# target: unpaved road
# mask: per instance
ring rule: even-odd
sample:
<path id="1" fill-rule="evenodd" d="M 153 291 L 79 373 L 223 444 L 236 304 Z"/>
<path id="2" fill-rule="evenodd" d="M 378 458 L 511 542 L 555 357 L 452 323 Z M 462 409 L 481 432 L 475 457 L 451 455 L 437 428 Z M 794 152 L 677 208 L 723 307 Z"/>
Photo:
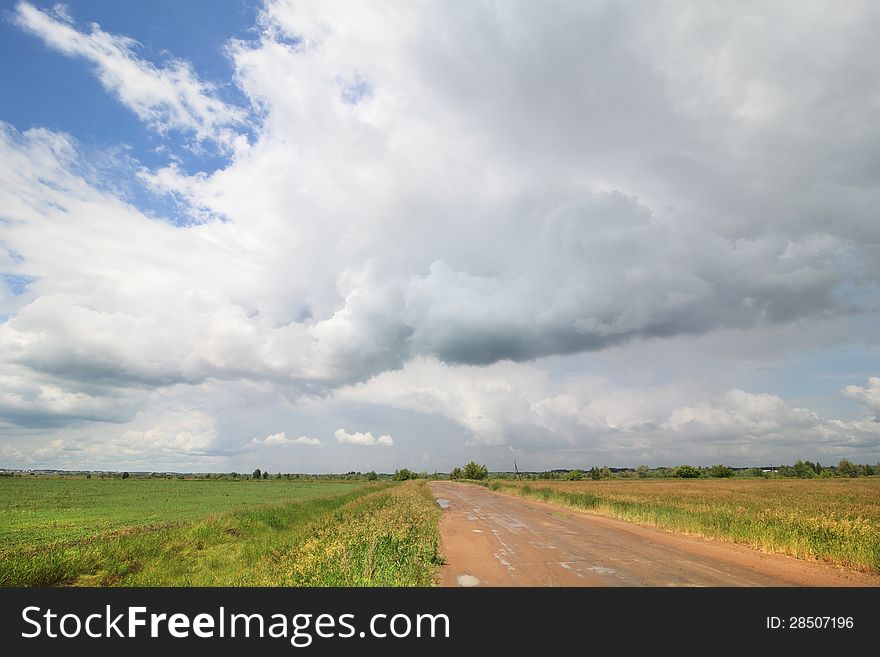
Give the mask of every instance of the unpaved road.
<path id="1" fill-rule="evenodd" d="M 880 577 L 776 555 L 767 554 L 742 546 L 682 535 L 494 492 L 479 486 L 448 482 L 433 482 L 428 485 L 444 511 L 440 526 L 442 552 L 447 560 L 440 573 L 440 584 L 446 586 L 880 586 Z"/>

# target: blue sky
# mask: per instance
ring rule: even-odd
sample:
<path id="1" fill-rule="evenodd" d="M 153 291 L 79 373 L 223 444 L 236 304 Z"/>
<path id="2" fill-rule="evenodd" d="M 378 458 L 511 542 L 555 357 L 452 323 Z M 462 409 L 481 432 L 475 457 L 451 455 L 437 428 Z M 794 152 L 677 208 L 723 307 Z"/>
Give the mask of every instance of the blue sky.
<path id="1" fill-rule="evenodd" d="M 267 465 L 284 471 L 445 470 L 475 458 L 493 469 L 611 466 L 856 460 L 880 461 L 880 359 L 878 321 L 880 163 L 876 95 L 880 74 L 871 57 L 880 12 L 871 3 L 796 8 L 659 6 L 549 5 L 382 4 L 223 1 L 3 3 L 0 38 L 0 466 L 242 471 Z"/>
<path id="2" fill-rule="evenodd" d="M 162 139 L 138 121 L 134 115 L 108 95 L 83 61 L 61 57 L 39 40 L 24 32 L 13 23 L 15 3 L 3 3 L 4 20 L 0 24 L 0 84 L 7 89 L 27 89 L 27 93 L 4 94 L 3 106 L 4 120 L 22 131 L 32 127 L 43 127 L 68 133 L 87 143 L 105 147 L 127 146 L 139 161 L 149 166 L 158 166 L 164 159 L 154 151 L 159 145 L 174 148 L 173 140 Z M 254 24 L 259 3 L 241 0 L 195 1 L 181 4 L 164 0 L 146 3 L 126 3 L 84 0 L 67 5 L 69 14 L 83 26 L 96 21 L 107 32 L 128 36 L 139 42 L 138 54 L 149 60 L 159 62 L 170 57 L 184 59 L 191 63 L 201 78 L 217 84 L 219 96 L 232 103 L 246 104 L 246 98 L 230 80 L 234 70 L 224 48 L 229 39 L 249 39 L 255 36 Z M 174 149 L 175 155 L 182 158 L 184 168 L 193 172 L 223 165 L 223 159 L 210 152 L 200 157 L 185 149 Z M 36 7 L 49 11 L 57 3 L 35 3 Z"/>

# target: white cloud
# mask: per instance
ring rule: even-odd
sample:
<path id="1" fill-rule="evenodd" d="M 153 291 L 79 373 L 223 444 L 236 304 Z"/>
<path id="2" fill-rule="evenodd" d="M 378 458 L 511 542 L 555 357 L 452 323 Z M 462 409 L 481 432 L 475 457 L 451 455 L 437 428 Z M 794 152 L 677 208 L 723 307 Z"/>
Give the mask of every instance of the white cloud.
<path id="1" fill-rule="evenodd" d="M 335 435 L 337 442 L 347 444 L 366 446 L 393 446 L 393 439 L 388 435 L 381 435 L 376 439 L 371 432 L 361 433 L 363 432 L 347 433 L 344 429 L 340 428 L 335 431 Z"/>
<path id="2" fill-rule="evenodd" d="M 843 388 L 842 393 L 846 396 L 861 402 L 867 406 L 876 413 L 880 414 L 880 377 L 870 377 L 865 387 L 854 385 L 849 385 Z"/>
<path id="3" fill-rule="evenodd" d="M 161 133 L 171 129 L 191 132 L 199 141 L 212 140 L 230 148 L 237 135 L 230 128 L 244 121 L 245 112 L 220 101 L 212 85 L 199 79 L 188 63 L 182 60 L 170 60 L 161 68 L 135 55 L 137 42 L 127 37 L 104 32 L 97 23 L 92 23 L 88 33 L 78 31 L 66 12 L 54 17 L 26 2 L 20 2 L 16 7 L 15 21 L 23 28 L 37 36 L 48 46 L 68 56 L 84 58 L 92 64 L 103 86 L 153 129 Z"/>
<path id="4" fill-rule="evenodd" d="M 150 218 L 111 190 L 130 170 L 100 171 L 74 137 L 42 129 L 0 132 L 0 269 L 31 281 L 23 292 L 0 291 L 0 413 L 13 433 L 56 427 L 66 446 L 87 442 L 83 422 L 105 421 L 96 431 L 135 458 L 150 458 L 141 443 L 197 459 L 233 458 L 248 440 L 279 447 L 278 426 L 299 426 L 310 435 L 373 422 L 356 411 L 414 413 L 460 427 L 468 442 L 454 449 L 543 450 L 545 460 L 568 450 L 615 454 L 627 462 L 724 451 L 736 462 L 792 453 L 880 452 L 873 426 L 860 419 L 830 420 L 789 400 L 799 379 L 793 358 L 817 361 L 837 344 L 875 358 L 880 272 L 876 95 L 880 77 L 872 62 L 876 6 L 815 4 L 808 9 L 698 8 L 673 2 L 636 10 L 598 5 L 470 5 L 466 11 L 402 2 L 353 7 L 347 2 L 270 2 L 262 12 L 253 41 L 229 43 L 236 84 L 261 111 L 247 115 L 229 105 L 184 62 L 150 63 L 130 39 L 19 3 L 16 21 L 57 51 L 90 61 L 107 89 L 157 131 L 178 130 L 230 146 L 237 128 L 254 135 L 253 143 L 239 142 L 222 168 L 190 176 L 174 163 L 138 174 L 156 190 L 175 194 L 200 223 Z M 305 395 L 327 414 L 323 424 L 293 424 L 287 415 Z M 263 426 L 239 427 L 235 415 L 252 403 L 265 410 Z M 876 380 L 843 391 L 876 411 Z M 614 376 L 596 374 L 586 352 L 630 368 Z M 341 430 L 341 443 L 382 444 L 385 437 Z M 189 409 L 203 419 L 181 433 L 170 426 Z M 767 386 L 753 382 L 767 366 L 782 370 Z M 350 418 L 331 415 L 336 402 L 353 408 Z"/>
<path id="5" fill-rule="evenodd" d="M 61 439 L 56 439 L 51 441 L 48 445 L 33 450 L 32 457 L 40 459 L 51 458 L 61 451 L 65 448 L 65 441 Z"/>
<path id="6" fill-rule="evenodd" d="M 284 431 L 279 433 L 271 434 L 267 436 L 262 440 L 255 438 L 251 441 L 253 445 L 276 446 L 306 445 L 313 446 L 318 446 L 322 444 L 319 439 L 302 436 L 295 438 L 287 438 Z"/>
<path id="7" fill-rule="evenodd" d="M 366 383 L 340 389 L 335 395 L 338 400 L 383 406 L 443 417 L 465 427 L 472 437 L 471 445 L 504 447 L 540 460 L 548 467 L 562 465 L 551 454 L 567 454 L 566 459 L 581 458 L 590 463 L 634 464 L 638 462 L 663 463 L 726 461 L 737 465 L 820 457 L 833 460 L 855 453 L 870 461 L 880 435 L 880 423 L 869 420 L 843 420 L 826 418 L 808 409 L 792 405 L 776 395 L 732 389 L 718 394 L 697 385 L 676 381 L 657 387 L 614 386 L 601 377 L 583 375 L 554 381 L 543 367 L 503 363 L 487 367 L 449 366 L 434 360 L 415 360 L 400 370 L 383 374 Z"/>
<path id="8" fill-rule="evenodd" d="M 89 376 L 159 384 L 242 377 L 330 387 L 367 379 L 419 356 L 476 365 L 607 348 L 631 340 L 770 326 L 837 312 L 845 306 L 839 290 L 858 261 L 850 231 L 802 230 L 768 207 L 764 231 L 753 232 L 751 209 L 740 217 L 747 231 L 716 224 L 727 197 L 696 215 L 644 203 L 655 193 L 644 184 L 670 170 L 667 162 L 635 181 L 606 182 L 615 161 L 594 162 L 564 148 L 552 168 L 539 157 L 543 146 L 496 117 L 511 110 L 523 121 L 539 118 L 548 108 L 535 102 L 526 56 L 504 41 L 535 17 L 473 9 L 486 39 L 469 42 L 470 27 L 434 7 L 417 10 L 405 3 L 389 13 L 360 9 L 355 17 L 330 5 L 269 4 L 262 19 L 263 39 L 231 47 L 239 84 L 265 108 L 255 145 L 243 147 L 225 169 L 188 178 L 172 165 L 144 175 L 155 187 L 180 194 L 208 216 L 228 219 L 182 228 L 148 220 L 76 175 L 76 142 L 43 131 L 7 136 L 4 155 L 9 162 L 6 208 L 17 220 L 5 241 L 26 259 L 15 267 L 40 279 L 32 299 L 5 328 L 23 363 L 44 372 L 78 371 Z M 410 24 L 443 28 L 474 49 L 467 61 L 489 64 L 502 95 L 485 97 L 489 112 L 450 75 L 462 65 L 433 27 L 415 41 L 398 28 Z M 542 52 L 567 83 L 549 95 L 569 94 L 592 111 L 596 122 L 611 121 L 621 110 L 590 89 L 618 88 L 603 76 L 584 81 L 578 69 Z M 89 37 L 27 4 L 20 4 L 19 19 L 81 49 Z M 560 18 L 532 25 L 537 38 L 576 51 L 588 42 L 568 41 L 570 24 Z M 339 80 L 354 76 L 373 90 L 354 105 L 340 97 Z M 548 132 L 594 130 L 594 124 L 565 115 L 547 125 Z M 666 146 L 622 133 L 618 141 L 647 155 Z M 621 71 L 638 77 L 656 75 L 640 52 Z M 667 99 L 656 120 L 694 112 Z M 280 35 L 305 37 L 301 48 L 280 41 Z M 510 148 L 526 139 L 521 153 L 511 160 Z M 675 192 L 684 200 L 694 191 L 687 184 Z M 103 247 L 96 258 L 92 236 L 98 233 Z M 46 245 L 66 244 L 64 258 Z M 558 134 L 551 140 L 564 145 L 573 136 Z M 575 10 L 570 22 L 592 22 Z M 506 52 L 526 69 L 499 58 Z M 711 156 L 727 158 L 721 143 Z M 719 118 L 705 109 L 707 124 Z M 627 85 L 626 95 L 645 91 Z M 562 174 L 577 169 L 576 181 Z"/>
<path id="9" fill-rule="evenodd" d="M 186 410 L 182 411 L 169 411 L 157 416 L 150 413 L 142 413 L 132 421 L 133 428 L 124 430 L 119 438 L 112 443 L 114 447 L 123 452 L 135 452 L 184 456 L 208 452 L 215 444 L 218 433 L 214 419 L 205 413 L 198 411 Z"/>
<path id="10" fill-rule="evenodd" d="M 24 457 L 24 453 L 19 449 L 7 444 L 0 444 L 0 454 L 4 459 L 8 459 L 8 462 L 20 462 Z"/>

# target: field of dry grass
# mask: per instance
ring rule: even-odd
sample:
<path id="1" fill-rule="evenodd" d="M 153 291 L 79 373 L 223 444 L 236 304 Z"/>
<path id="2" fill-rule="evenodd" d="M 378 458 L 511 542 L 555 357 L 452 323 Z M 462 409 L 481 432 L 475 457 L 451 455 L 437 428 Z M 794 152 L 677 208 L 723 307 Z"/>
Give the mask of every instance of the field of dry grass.
<path id="1" fill-rule="evenodd" d="M 689 533 L 739 542 L 756 548 L 803 558 L 820 560 L 868 571 L 880 572 L 880 477 L 801 480 L 729 479 L 705 480 L 617 480 L 572 482 L 552 481 L 493 481 L 490 488 L 569 507 Z"/>

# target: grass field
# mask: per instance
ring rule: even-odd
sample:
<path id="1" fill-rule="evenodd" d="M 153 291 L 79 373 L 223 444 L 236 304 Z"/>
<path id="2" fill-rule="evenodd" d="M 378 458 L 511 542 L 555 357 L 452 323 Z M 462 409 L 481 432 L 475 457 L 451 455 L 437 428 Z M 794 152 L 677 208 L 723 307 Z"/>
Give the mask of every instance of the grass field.
<path id="1" fill-rule="evenodd" d="M 2 477 L 0 483 L 0 549 L 23 546 L 44 546 L 99 536 L 112 532 L 127 532 L 148 526 L 158 526 L 190 521 L 214 514 L 247 509 L 258 505 L 281 504 L 292 501 L 301 501 L 357 490 L 364 482 L 328 482 L 221 480 L 39 478 L 22 478 Z"/>
<path id="2" fill-rule="evenodd" d="M 322 585 L 386 585 L 429 584 L 438 562 L 435 509 L 422 482 L 395 486 L 380 483 L 344 482 L 165 480 L 93 480 L 66 478 L 1 478 L 0 487 L 0 586 L 90 585 L 155 586 L 281 584 Z M 315 556 L 332 543 L 348 558 L 349 570 L 323 567 Z M 347 526 L 352 529 L 372 524 L 372 532 L 335 534 L 327 528 Z M 395 524 L 364 523 L 367 513 Z M 353 567 L 359 558 L 363 563 L 355 578 Z M 387 511 L 391 508 L 397 509 L 393 519 Z M 388 559 L 396 560 L 390 569 Z"/>
<path id="3" fill-rule="evenodd" d="M 360 497 L 322 518 L 311 526 L 308 539 L 292 543 L 270 555 L 243 582 L 250 585 L 330 586 L 432 586 L 437 567 L 441 564 L 438 524 L 441 512 L 424 482 L 409 481 L 382 492 Z"/>
<path id="4" fill-rule="evenodd" d="M 570 482 L 532 482 L 494 481 L 489 485 L 493 489 L 600 514 L 653 525 L 677 531 L 734 541 L 768 551 L 844 565 L 865 571 L 880 572 L 880 477 L 800 480 L 645 480 Z"/>

